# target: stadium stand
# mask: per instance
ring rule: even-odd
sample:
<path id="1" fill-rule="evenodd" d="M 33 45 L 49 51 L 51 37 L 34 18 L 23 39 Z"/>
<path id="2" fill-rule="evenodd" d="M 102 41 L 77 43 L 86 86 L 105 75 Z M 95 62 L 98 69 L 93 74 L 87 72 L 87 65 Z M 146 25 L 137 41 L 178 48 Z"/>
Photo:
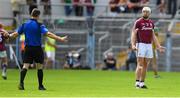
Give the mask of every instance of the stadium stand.
<path id="1" fill-rule="evenodd" d="M 124 51 L 128 48 L 127 39 L 130 37 L 131 29 L 136 18 L 140 17 L 140 14 L 126 13 L 122 13 L 118 14 L 115 16 L 109 15 L 109 10 L 108 5 L 98 4 L 94 5 L 98 8 L 96 13 L 94 17 L 95 45 L 95 62 L 96 64 L 100 64 L 103 62 L 103 58 L 104 54 L 108 51 L 113 51 L 113 52 L 118 59 L 120 59 L 120 63 L 116 64 L 119 66 L 123 66 L 124 64 L 123 62 L 127 55 Z M 70 39 L 68 43 L 57 43 L 58 47 L 56 54 L 56 59 L 57 61 L 56 68 L 62 68 L 63 65 L 65 61 L 65 56 L 68 52 L 73 50 L 80 51 L 80 52 L 82 56 L 82 64 L 86 66 L 87 60 L 87 39 L 88 29 L 89 29 L 87 25 L 86 17 L 77 17 L 72 15 L 67 17 L 62 14 L 63 13 L 58 13 L 53 10 L 52 14 L 50 17 L 46 17 L 42 16 L 42 21 L 46 19 L 50 19 L 50 22 L 47 24 L 50 30 L 50 31 L 54 32 L 59 35 L 68 35 Z M 171 15 L 166 15 L 160 16 L 157 14 L 152 13 L 152 19 L 156 21 L 155 22 L 156 26 L 160 29 L 160 39 L 162 39 L 161 43 L 165 46 L 166 46 L 166 39 L 169 26 L 172 20 Z M 172 47 L 174 47 L 172 51 L 172 66 L 171 70 L 174 71 L 180 70 L 180 67 L 177 65 L 180 64 L 180 63 L 178 59 L 180 55 L 178 55 L 179 48 L 180 49 L 178 45 L 179 41 L 177 36 L 173 38 L 173 42 Z M 19 22 L 22 22 L 28 18 L 29 18 L 27 9 L 28 9 L 27 5 L 23 4 L 21 6 L 21 14 L 19 17 Z M 163 70 L 162 71 L 166 70 L 165 62 L 167 57 L 166 54 L 159 54 L 159 70 Z M 179 36 L 179 26 L 180 28 L 179 22 L 175 22 L 174 28 L 173 28 L 172 32 Z M 60 12 L 61 11 L 62 11 L 64 4 L 52 4 L 52 8 L 61 8 Z M 7 19 L 7 17 L 0 17 L 0 19 L 4 19 L 3 20 Z M 38 5 L 38 6 L 42 11 L 42 5 Z M 178 20 L 178 15 L 174 19 Z M 13 42 L 14 47 L 15 46 L 15 42 Z M 102 10 L 98 10 L 101 9 L 102 7 Z M 155 10 L 157 9 L 152 9 Z M 11 27 L 6 27 L 9 28 Z"/>

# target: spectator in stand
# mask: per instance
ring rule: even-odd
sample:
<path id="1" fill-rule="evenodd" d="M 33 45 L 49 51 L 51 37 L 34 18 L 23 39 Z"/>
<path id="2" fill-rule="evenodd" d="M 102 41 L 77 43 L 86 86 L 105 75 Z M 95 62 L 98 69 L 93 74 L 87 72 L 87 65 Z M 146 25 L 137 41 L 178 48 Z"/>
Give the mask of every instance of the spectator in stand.
<path id="1" fill-rule="evenodd" d="M 113 53 L 111 52 L 107 53 L 107 55 L 105 57 L 104 61 L 105 65 L 103 69 L 104 70 L 110 70 L 108 69 L 112 70 L 116 70 L 116 60 Z"/>
<path id="2" fill-rule="evenodd" d="M 127 1 L 128 0 L 119 0 L 118 5 L 118 13 L 124 13 L 128 12 Z"/>
<path id="3" fill-rule="evenodd" d="M 51 18 L 51 0 L 41 0 L 40 2 L 43 6 L 44 9 L 43 14 L 45 18 L 43 21 L 44 24 L 48 26 L 46 27 L 50 26 Z"/>
<path id="4" fill-rule="evenodd" d="M 140 11 L 141 11 L 142 8 L 146 6 L 148 6 L 149 2 L 149 0 L 129 0 L 128 4 L 128 8 L 132 11 L 130 12 L 137 13 Z"/>
<path id="5" fill-rule="evenodd" d="M 43 4 L 44 8 L 43 16 L 44 15 L 51 15 L 51 0 L 41 0 L 41 4 Z"/>
<path id="6" fill-rule="evenodd" d="M 142 11 L 142 8 L 149 5 L 149 0 L 140 0 L 140 5 Z"/>
<path id="7" fill-rule="evenodd" d="M 134 50 L 132 50 L 131 46 L 129 46 L 127 51 L 128 57 L 127 55 L 126 66 L 126 70 L 131 70 L 131 71 L 136 68 L 137 63 L 137 59 L 136 54 Z M 133 66 L 129 65 L 131 64 L 135 65 Z"/>
<path id="8" fill-rule="evenodd" d="M 168 0 L 168 14 L 172 14 L 172 19 L 176 13 L 177 9 L 177 0 Z"/>
<path id="9" fill-rule="evenodd" d="M 119 0 L 110 0 L 109 4 L 110 8 L 110 15 L 115 16 L 117 14 L 118 10 L 118 6 Z"/>
<path id="10" fill-rule="evenodd" d="M 29 5 L 29 14 L 31 14 L 32 10 L 35 8 L 37 8 L 37 0 L 26 0 L 27 5 Z"/>
<path id="11" fill-rule="evenodd" d="M 164 15 L 165 13 L 166 8 L 166 4 L 165 0 L 157 0 L 157 3 L 156 4 L 158 9 L 158 13 L 161 15 Z"/>
<path id="12" fill-rule="evenodd" d="M 95 7 L 94 4 L 98 1 L 96 0 L 85 0 L 85 4 L 87 4 L 86 7 L 87 15 L 89 16 L 93 16 L 94 15 L 94 11 Z"/>
<path id="13" fill-rule="evenodd" d="M 63 1 L 61 2 L 65 4 L 64 8 L 65 10 L 65 14 L 66 16 L 70 16 L 72 12 L 73 8 L 71 4 L 72 4 L 72 0 L 62 0 Z"/>
<path id="14" fill-rule="evenodd" d="M 11 0 L 12 9 L 13 13 L 13 17 L 14 17 L 12 25 L 14 30 L 15 27 L 16 28 L 17 23 L 16 20 L 16 19 L 20 12 L 20 6 L 21 0 Z"/>
<path id="15" fill-rule="evenodd" d="M 75 16 L 83 16 L 83 6 L 84 0 L 73 0 L 73 4 L 75 12 Z"/>
<path id="16" fill-rule="evenodd" d="M 81 57 L 80 53 L 79 53 L 75 51 L 70 51 L 66 57 L 66 61 L 63 67 L 65 69 L 82 69 L 83 68 L 81 64 Z"/>

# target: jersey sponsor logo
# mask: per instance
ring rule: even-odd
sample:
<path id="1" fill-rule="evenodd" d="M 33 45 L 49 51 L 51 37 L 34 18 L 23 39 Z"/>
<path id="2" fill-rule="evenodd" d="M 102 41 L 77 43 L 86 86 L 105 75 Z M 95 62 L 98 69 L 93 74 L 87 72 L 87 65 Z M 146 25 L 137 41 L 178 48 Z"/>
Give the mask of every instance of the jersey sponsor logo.
<path id="1" fill-rule="evenodd" d="M 150 27 L 143 26 L 141 30 L 152 30 L 154 28 Z"/>
<path id="2" fill-rule="evenodd" d="M 142 27 L 141 31 L 142 30 L 152 30 L 153 28 L 152 27 L 152 23 L 141 23 Z"/>

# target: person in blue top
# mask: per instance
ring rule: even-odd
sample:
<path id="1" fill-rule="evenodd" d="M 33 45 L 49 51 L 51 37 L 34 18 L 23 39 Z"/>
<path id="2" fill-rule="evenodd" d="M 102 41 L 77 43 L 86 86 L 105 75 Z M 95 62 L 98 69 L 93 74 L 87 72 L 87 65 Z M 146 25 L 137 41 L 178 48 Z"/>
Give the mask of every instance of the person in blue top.
<path id="1" fill-rule="evenodd" d="M 67 40 L 67 36 L 61 37 L 54 34 L 48 31 L 48 29 L 42 24 L 38 22 L 38 21 L 40 14 L 40 10 L 36 8 L 32 10 L 31 17 L 31 18 L 21 25 L 18 28 L 15 32 L 9 35 L 10 40 L 11 39 L 15 38 L 19 35 L 24 33 L 25 35 L 25 50 L 23 64 L 24 62 L 23 67 L 20 73 L 20 80 L 19 87 L 18 85 L 19 90 L 24 90 L 24 79 L 26 75 L 26 73 L 29 67 L 33 62 L 34 61 L 36 65 L 37 69 L 37 73 L 39 85 L 39 90 L 46 90 L 46 89 L 43 85 L 43 69 L 44 55 L 43 50 L 41 46 L 42 45 L 41 40 L 41 36 L 42 34 L 58 41 L 66 42 Z"/>

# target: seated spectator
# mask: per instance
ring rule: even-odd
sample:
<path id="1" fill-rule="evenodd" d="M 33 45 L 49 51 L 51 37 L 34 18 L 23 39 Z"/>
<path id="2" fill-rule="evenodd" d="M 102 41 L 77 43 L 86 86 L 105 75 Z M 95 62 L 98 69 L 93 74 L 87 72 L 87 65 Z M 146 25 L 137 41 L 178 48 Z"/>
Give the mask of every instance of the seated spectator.
<path id="1" fill-rule="evenodd" d="M 43 15 L 51 15 L 51 0 L 41 0 L 41 4 L 42 4 L 44 8 Z"/>
<path id="2" fill-rule="evenodd" d="M 118 13 L 124 13 L 128 12 L 127 1 L 128 0 L 119 0 L 118 7 Z"/>
<path id="3" fill-rule="evenodd" d="M 119 0 L 110 0 L 109 4 L 110 8 L 110 14 L 112 15 L 116 15 L 118 11 L 118 6 Z"/>
<path id="4" fill-rule="evenodd" d="M 81 55 L 79 53 L 75 51 L 71 51 L 71 53 L 70 51 L 66 57 L 66 61 L 64 67 L 66 69 L 78 69 L 82 68 L 81 63 Z"/>
<path id="5" fill-rule="evenodd" d="M 41 0 L 40 2 L 43 6 L 43 10 L 44 8 L 43 13 L 43 14 L 45 18 L 43 21 L 43 22 L 48 28 L 51 24 L 51 13 L 52 15 L 51 10 L 51 0 Z"/>
<path id="6" fill-rule="evenodd" d="M 165 13 L 166 8 L 166 4 L 165 0 L 157 0 L 157 1 L 156 5 L 157 3 L 158 12 L 160 15 L 164 15 Z"/>
<path id="7" fill-rule="evenodd" d="M 168 0 L 168 14 L 171 14 L 172 16 L 173 19 L 176 13 L 178 4 L 177 1 L 177 0 Z"/>
<path id="8" fill-rule="evenodd" d="M 86 7 L 87 15 L 89 16 L 93 16 L 94 14 L 94 9 L 95 9 L 94 5 L 96 2 L 96 0 L 85 0 L 85 4 L 87 4 Z"/>
<path id="9" fill-rule="evenodd" d="M 149 0 L 141 0 L 140 5 L 141 9 L 144 7 L 149 5 Z"/>
<path id="10" fill-rule="evenodd" d="M 107 53 L 107 54 L 104 60 L 105 66 L 104 65 L 103 70 L 110 70 L 108 69 L 112 70 L 116 70 L 116 58 L 115 60 L 114 56 L 112 52 L 111 52 Z"/>
<path id="11" fill-rule="evenodd" d="M 29 14 L 31 14 L 32 10 L 35 8 L 37 8 L 37 0 L 26 0 L 27 5 L 29 5 Z"/>
<path id="12" fill-rule="evenodd" d="M 70 16 L 73 9 L 72 5 L 69 4 L 72 4 L 72 0 L 62 0 L 62 4 L 63 3 L 67 4 L 64 6 L 65 11 L 65 15 L 68 16 Z"/>
<path id="13" fill-rule="evenodd" d="M 75 12 L 75 16 L 83 16 L 83 5 L 82 5 L 84 2 L 84 0 L 73 0 L 73 6 L 75 11 L 73 12 Z"/>
<path id="14" fill-rule="evenodd" d="M 20 13 L 20 6 L 21 0 L 11 0 L 12 9 L 13 13 L 13 17 L 14 17 L 12 25 L 14 30 L 16 27 L 17 23 L 16 19 Z"/>
<path id="15" fill-rule="evenodd" d="M 149 0 L 129 0 L 128 4 L 128 8 L 131 12 L 136 13 L 138 13 L 143 7 L 148 5 L 149 4 Z"/>
<path id="16" fill-rule="evenodd" d="M 127 55 L 126 66 L 126 70 L 132 70 L 134 68 L 135 69 L 137 67 L 135 67 L 137 65 L 137 60 L 135 51 L 132 50 L 130 46 L 129 47 L 127 51 L 128 57 Z M 135 66 L 134 67 L 133 66 L 129 66 L 132 62 Z"/>

